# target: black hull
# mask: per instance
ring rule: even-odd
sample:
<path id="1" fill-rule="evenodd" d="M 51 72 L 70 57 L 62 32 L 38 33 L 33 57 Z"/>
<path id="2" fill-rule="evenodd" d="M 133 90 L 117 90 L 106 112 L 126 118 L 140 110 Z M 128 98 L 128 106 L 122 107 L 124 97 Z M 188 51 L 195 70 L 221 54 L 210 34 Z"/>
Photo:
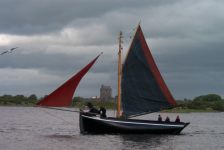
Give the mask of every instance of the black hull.
<path id="1" fill-rule="evenodd" d="M 93 116 L 89 116 L 89 115 L 84 113 L 80 113 L 80 132 L 84 134 L 86 133 L 97 134 L 120 134 L 118 133 L 125 134 L 178 134 L 190 123 L 186 123 L 180 122 L 181 123 L 169 122 L 162 122 L 146 120 L 125 119 L 109 118 L 101 118 Z"/>

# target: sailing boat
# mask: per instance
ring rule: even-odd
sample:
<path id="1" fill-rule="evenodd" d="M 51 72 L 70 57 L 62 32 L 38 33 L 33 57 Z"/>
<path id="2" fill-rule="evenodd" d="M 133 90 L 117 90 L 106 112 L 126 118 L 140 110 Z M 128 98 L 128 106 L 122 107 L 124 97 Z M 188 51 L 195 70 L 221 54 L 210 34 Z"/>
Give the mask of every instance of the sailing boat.
<path id="1" fill-rule="evenodd" d="M 108 134 L 112 133 L 135 134 L 178 134 L 190 123 L 178 122 L 169 122 L 148 120 L 130 119 L 132 117 L 155 112 L 175 106 L 176 103 L 164 81 L 157 67 L 150 51 L 145 40 L 143 33 L 139 24 L 134 36 L 125 60 L 122 68 L 121 66 L 121 50 L 122 48 L 121 43 L 122 33 L 120 33 L 119 43 L 118 62 L 118 92 L 117 113 L 117 117 L 102 118 L 91 115 L 87 113 L 80 112 L 80 129 L 81 133 L 95 133 Z M 123 110 L 122 117 L 121 114 L 121 101 Z"/>
<path id="2" fill-rule="evenodd" d="M 116 117 L 103 118 L 93 114 L 80 111 L 79 119 L 80 133 L 85 133 L 108 134 L 113 133 L 134 134 L 132 133 L 141 134 L 178 134 L 190 123 L 178 122 L 169 122 L 146 120 L 132 119 L 131 117 L 159 111 L 165 109 L 170 108 L 176 104 L 159 71 L 154 61 L 146 42 L 142 31 L 139 24 L 136 31 L 124 63 L 122 68 L 121 63 L 121 39 L 122 35 L 120 32 L 118 66 L 118 92 L 117 113 Z M 43 106 L 49 108 L 70 106 L 72 102 L 72 98 L 76 88 L 83 77 L 93 65 L 100 55 L 99 55 L 75 75 L 68 80 L 61 86 L 42 100 L 37 103 L 38 106 Z M 121 116 L 121 101 L 122 103 L 123 112 Z"/>

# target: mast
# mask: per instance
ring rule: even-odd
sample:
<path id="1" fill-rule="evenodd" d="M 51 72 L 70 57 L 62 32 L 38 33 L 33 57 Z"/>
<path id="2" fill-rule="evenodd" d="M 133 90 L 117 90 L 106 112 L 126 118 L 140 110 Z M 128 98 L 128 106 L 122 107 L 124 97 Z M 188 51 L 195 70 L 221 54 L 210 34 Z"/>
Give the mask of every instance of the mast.
<path id="1" fill-rule="evenodd" d="M 123 40 L 122 42 L 123 35 L 122 37 L 122 32 L 120 32 L 119 35 L 119 43 L 118 58 L 118 90 L 117 105 L 117 113 L 116 117 L 119 118 L 121 115 L 121 81 L 122 71 L 122 67 L 121 60 L 122 62 L 121 54 L 122 48 L 123 50 L 121 43 L 122 45 Z"/>

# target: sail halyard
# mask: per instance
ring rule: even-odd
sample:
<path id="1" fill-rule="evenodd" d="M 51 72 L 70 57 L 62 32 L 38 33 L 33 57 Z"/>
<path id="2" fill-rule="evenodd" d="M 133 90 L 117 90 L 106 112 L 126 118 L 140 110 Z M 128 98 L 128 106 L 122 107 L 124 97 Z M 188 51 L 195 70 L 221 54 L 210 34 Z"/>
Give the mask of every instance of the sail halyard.
<path id="1" fill-rule="evenodd" d="M 135 36 L 132 36 L 131 43 L 130 41 L 131 45 L 130 43 L 126 56 L 124 60 L 124 63 L 127 59 L 127 58 L 132 46 L 133 46 L 135 37 L 136 33 L 137 34 L 139 26 L 140 26 L 140 21 L 137 27 L 136 27 L 133 35 Z"/>
<path id="2" fill-rule="evenodd" d="M 122 105 L 124 114 L 128 117 L 142 115 L 140 114 L 145 114 L 159 111 L 163 109 L 169 108 L 175 105 L 175 101 L 172 96 L 163 79 L 156 65 L 145 40 L 143 33 L 139 24 L 134 36 L 126 57 L 123 67 L 122 75 Z"/>
<path id="3" fill-rule="evenodd" d="M 72 103 L 72 98 L 77 87 L 80 81 L 83 77 L 89 70 L 91 68 L 98 58 L 102 53 L 95 58 L 88 64 L 76 74 L 69 79 L 63 84 L 58 88 L 50 94 L 48 95 L 37 103 L 36 105 L 41 106 L 59 107 L 63 107 L 70 106 Z"/>

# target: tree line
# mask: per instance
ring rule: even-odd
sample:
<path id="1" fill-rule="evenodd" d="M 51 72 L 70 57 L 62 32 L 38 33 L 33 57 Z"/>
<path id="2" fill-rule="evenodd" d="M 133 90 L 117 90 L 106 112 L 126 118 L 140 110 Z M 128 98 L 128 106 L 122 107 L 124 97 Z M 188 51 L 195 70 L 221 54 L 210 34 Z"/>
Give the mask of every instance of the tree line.
<path id="1" fill-rule="evenodd" d="M 224 111 L 224 101 L 221 96 L 220 96 L 216 94 L 209 94 L 207 95 L 203 95 L 196 97 L 192 100 L 188 99 L 180 100 L 177 101 L 177 105 L 176 108 L 185 109 L 203 110 L 210 111 Z"/>
<path id="2" fill-rule="evenodd" d="M 0 96 L 0 105 L 8 105 L 6 106 L 14 105 L 29 106 L 33 106 L 38 100 L 37 96 L 34 94 L 33 94 L 29 96 L 19 95 L 14 96 L 10 95 L 6 95 Z"/>
<path id="3" fill-rule="evenodd" d="M 209 94 L 207 95 L 203 95 L 196 97 L 195 98 L 191 100 L 192 99 L 177 100 L 177 104 L 174 108 L 174 110 L 185 110 L 190 109 L 188 110 L 215 111 L 224 111 L 224 101 L 221 96 L 220 96 L 216 94 Z M 7 106 L 34 106 L 41 98 L 37 98 L 36 94 L 33 94 L 29 96 L 19 95 L 14 96 L 10 95 L 6 95 L 0 96 L 0 105 Z M 78 97 L 74 97 L 73 100 L 72 106 L 80 108 L 83 108 L 86 102 L 91 102 L 97 107 L 103 106 L 107 108 L 108 109 L 114 109 L 116 106 L 116 102 L 113 98 L 109 101 L 105 101 L 95 100 L 88 98 Z"/>

